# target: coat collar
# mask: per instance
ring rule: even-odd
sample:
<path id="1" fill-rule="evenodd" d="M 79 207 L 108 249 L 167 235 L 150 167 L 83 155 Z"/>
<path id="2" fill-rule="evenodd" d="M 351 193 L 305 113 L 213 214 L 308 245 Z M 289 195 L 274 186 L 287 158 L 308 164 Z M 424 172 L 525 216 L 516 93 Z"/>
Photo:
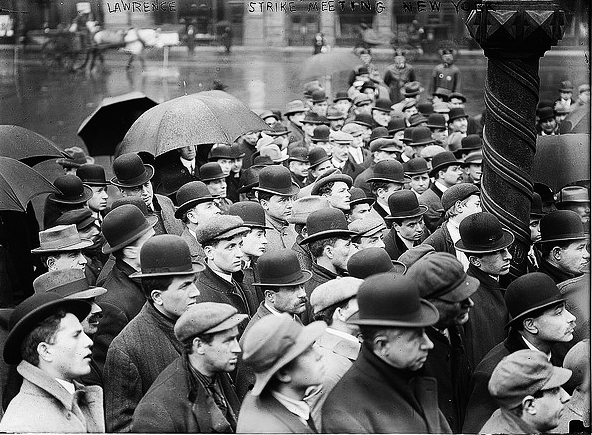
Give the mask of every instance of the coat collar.
<path id="1" fill-rule="evenodd" d="M 562 271 L 553 265 L 549 263 L 546 259 L 540 259 L 539 264 L 539 271 L 546 274 L 552 278 L 556 284 L 558 284 L 569 279 L 574 278 L 574 275 L 568 274 Z"/>
<path id="2" fill-rule="evenodd" d="M 288 428 L 295 429 L 294 424 L 301 427 L 296 433 L 313 433 L 309 426 L 303 423 L 300 418 L 293 414 L 271 395 L 267 392 L 263 392 L 258 398 L 264 406 L 267 412 L 284 423 Z"/>
<path id="3" fill-rule="evenodd" d="M 313 277 L 315 275 L 331 280 L 337 278 L 338 276 L 337 274 L 319 265 L 315 262 L 314 261 L 312 268 Z"/>
<path id="4" fill-rule="evenodd" d="M 477 278 L 480 282 L 480 286 L 489 289 L 495 289 L 504 290 L 500 285 L 498 281 L 497 281 L 488 274 L 482 271 L 476 267 L 472 264 L 470 264 L 467 273 L 470 276 Z"/>
<path id="5" fill-rule="evenodd" d="M 360 343 L 352 340 L 348 340 L 331 333 L 328 330 L 315 342 L 320 346 L 352 361 L 356 360 L 360 351 Z"/>

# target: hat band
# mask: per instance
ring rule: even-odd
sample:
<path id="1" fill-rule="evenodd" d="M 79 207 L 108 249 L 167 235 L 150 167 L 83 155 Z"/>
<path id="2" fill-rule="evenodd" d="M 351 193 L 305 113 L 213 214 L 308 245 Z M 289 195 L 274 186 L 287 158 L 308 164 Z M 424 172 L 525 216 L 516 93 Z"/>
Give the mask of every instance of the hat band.
<path id="1" fill-rule="evenodd" d="M 64 297 L 87 290 L 90 288 L 86 279 L 81 279 L 75 281 L 66 283 L 62 285 L 51 288 L 46 290 L 46 292 L 54 292 Z"/>
<path id="2" fill-rule="evenodd" d="M 192 263 L 184 264 L 177 266 L 169 266 L 147 267 L 142 267 L 142 274 L 145 275 L 153 274 L 172 273 L 178 273 L 193 272 Z"/>
<path id="3" fill-rule="evenodd" d="M 293 272 L 287 275 L 283 275 L 278 277 L 261 277 L 261 285 L 265 286 L 266 284 L 275 285 L 282 284 L 289 285 L 299 280 L 303 275 L 301 270 L 299 268 Z"/>
<path id="4" fill-rule="evenodd" d="M 57 250 L 65 248 L 76 245 L 82 242 L 78 234 L 73 234 L 65 238 L 61 238 L 49 241 L 44 241 L 40 243 L 40 248 L 38 249 L 45 250 L 50 250 L 54 249 Z"/>

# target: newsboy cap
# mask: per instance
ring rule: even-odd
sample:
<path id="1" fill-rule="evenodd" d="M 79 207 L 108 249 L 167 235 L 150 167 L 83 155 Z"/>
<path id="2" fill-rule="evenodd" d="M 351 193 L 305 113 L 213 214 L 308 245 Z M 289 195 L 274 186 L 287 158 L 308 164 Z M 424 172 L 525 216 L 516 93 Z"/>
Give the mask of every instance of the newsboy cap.
<path id="1" fill-rule="evenodd" d="M 289 223 L 298 224 L 306 224 L 307 217 L 314 211 L 331 207 L 330 202 L 327 198 L 316 195 L 311 195 L 309 196 L 305 196 L 294 201 L 292 209 L 291 216 L 287 219 Z"/>
<path id="2" fill-rule="evenodd" d="M 480 191 L 478 187 L 474 184 L 470 183 L 460 183 L 450 187 L 443 193 L 441 199 L 443 211 L 447 211 L 448 210 L 459 201 L 463 201 L 473 195 L 480 195 Z"/>
<path id="3" fill-rule="evenodd" d="M 348 228 L 356 233 L 356 237 L 370 237 L 382 230 L 386 229 L 386 226 L 384 220 L 378 217 L 364 217 L 349 223 Z"/>
<path id="4" fill-rule="evenodd" d="M 236 308 L 228 304 L 213 302 L 204 302 L 191 305 L 184 311 L 176 322 L 174 328 L 174 332 L 175 336 L 179 342 L 184 343 L 202 334 L 211 334 L 228 330 L 238 325 L 249 316 L 245 314 L 239 314 Z"/>
<path id="5" fill-rule="evenodd" d="M 249 231 L 249 228 L 244 224 L 243 220 L 239 216 L 227 215 L 220 215 L 215 218 L 199 224 L 196 233 L 196 237 L 199 243 L 203 245 L 214 240 L 228 239 L 242 233 Z"/>
<path id="6" fill-rule="evenodd" d="M 332 306 L 333 305 L 342 303 L 356 296 L 359 287 L 363 281 L 362 279 L 351 277 L 343 277 L 330 280 L 316 287 L 310 295 L 310 305 L 312 306 L 314 314 L 316 314 L 323 310 Z"/>

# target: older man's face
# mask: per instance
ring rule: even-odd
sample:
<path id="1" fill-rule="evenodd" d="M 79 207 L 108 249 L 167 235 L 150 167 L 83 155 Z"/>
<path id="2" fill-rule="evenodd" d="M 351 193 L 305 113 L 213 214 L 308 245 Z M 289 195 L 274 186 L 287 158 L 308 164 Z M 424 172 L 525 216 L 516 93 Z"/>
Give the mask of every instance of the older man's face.
<path id="1" fill-rule="evenodd" d="M 557 261 L 557 266 L 563 271 L 574 275 L 579 274 L 587 270 L 589 266 L 590 256 L 589 245 L 586 240 L 577 240 L 563 248 L 559 248 L 559 253 Z"/>
<path id="2" fill-rule="evenodd" d="M 536 409 L 536 414 L 533 415 L 531 423 L 536 427 L 538 433 L 542 433 L 550 431 L 558 426 L 562 418 L 565 405 L 569 400 L 571 396 L 561 387 L 557 387 L 552 389 L 544 390 L 542 396 L 538 398 L 533 398 L 533 405 Z"/>
<path id="3" fill-rule="evenodd" d="M 438 325 L 446 327 L 465 324 L 469 318 L 469 311 L 474 305 L 472 299 L 468 298 L 459 302 L 452 302 L 441 299 L 431 299 L 430 302 L 438 309 L 439 317 Z"/>
<path id="4" fill-rule="evenodd" d="M 387 351 L 383 359 L 390 365 L 399 369 L 415 371 L 420 369 L 424 364 L 428 356 L 429 350 L 435 346 L 426 334 L 424 328 L 392 328 L 385 336 L 386 341 L 384 345 Z"/>

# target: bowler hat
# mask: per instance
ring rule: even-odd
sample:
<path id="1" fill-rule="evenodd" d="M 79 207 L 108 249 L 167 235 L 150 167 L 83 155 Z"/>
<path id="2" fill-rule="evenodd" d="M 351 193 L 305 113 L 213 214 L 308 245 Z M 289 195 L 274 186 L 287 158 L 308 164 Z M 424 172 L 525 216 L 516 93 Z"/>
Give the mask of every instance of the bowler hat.
<path id="1" fill-rule="evenodd" d="M 294 147 L 291 149 L 289 151 L 288 161 L 296 161 L 305 163 L 309 163 L 308 150 L 307 148 L 302 146 L 297 146 L 299 147 Z"/>
<path id="2" fill-rule="evenodd" d="M 113 165 L 113 169 L 115 176 L 109 181 L 114 185 L 118 187 L 135 187 L 140 186 L 151 180 L 154 174 L 154 167 L 148 164 L 144 164 L 138 154 L 134 153 L 127 153 L 121 155 L 114 160 Z"/>
<path id="3" fill-rule="evenodd" d="M 395 273 L 402 274 L 406 273 L 407 268 L 404 264 L 398 261 L 393 261 L 388 254 L 383 248 L 375 247 L 371 247 L 358 251 L 353 254 L 348 261 L 347 266 L 347 270 L 350 275 L 357 278 L 364 279 L 374 275 L 390 272 Z"/>
<path id="4" fill-rule="evenodd" d="M 329 157 L 324 149 L 320 147 L 317 147 L 310 150 L 308 155 L 310 164 L 310 168 L 313 168 L 326 161 L 330 160 L 330 157 Z"/>
<path id="5" fill-rule="evenodd" d="M 386 226 L 384 220 L 380 218 L 364 217 L 349 223 L 348 228 L 357 234 L 354 238 L 365 237 L 370 237 L 377 233 L 386 229 Z"/>
<path id="6" fill-rule="evenodd" d="M 353 101 L 349 97 L 346 91 L 338 91 L 335 95 L 333 102 L 336 102 L 342 100 Z"/>
<path id="7" fill-rule="evenodd" d="M 69 174 L 57 177 L 53 184 L 61 193 L 53 193 L 48 196 L 48 199 L 53 202 L 64 204 L 82 204 L 92 198 L 93 192 L 91 188 L 83 184 L 80 178 L 74 175 Z"/>
<path id="8" fill-rule="evenodd" d="M 287 219 L 289 223 L 296 224 L 306 224 L 307 217 L 314 211 L 331 207 L 330 202 L 327 198 L 315 195 L 311 195 L 309 196 L 305 196 L 294 201 L 292 209 L 291 216 Z"/>
<path id="9" fill-rule="evenodd" d="M 433 93 L 432 91 L 432 95 L 442 97 L 444 101 L 448 101 L 449 98 L 451 94 L 451 91 L 448 89 L 440 87 L 437 87 Z"/>
<path id="10" fill-rule="evenodd" d="M 78 176 L 84 184 L 91 186 L 106 186 L 109 184 L 106 180 L 105 171 L 103 167 L 99 165 L 93 164 L 86 164 L 79 167 L 76 171 L 76 176 Z"/>
<path id="11" fill-rule="evenodd" d="M 358 290 L 357 298 L 359 307 L 359 311 L 350 318 L 348 322 L 353 324 L 360 325 L 392 327 L 424 327 L 436 324 L 439 318 L 438 310 L 429 302 L 421 298 L 416 282 L 409 277 L 391 272 L 371 276 L 365 279 Z"/>
<path id="12" fill-rule="evenodd" d="M 554 193 L 552 189 L 544 183 L 536 182 L 533 184 L 533 188 L 534 192 L 539 193 L 543 202 L 543 204 L 548 203 L 554 203 L 555 201 Z"/>
<path id="13" fill-rule="evenodd" d="M 326 117 L 329 121 L 334 120 L 346 119 L 346 115 L 339 109 L 337 107 L 331 106 L 327 108 L 327 112 Z"/>
<path id="14" fill-rule="evenodd" d="M 464 104 L 467 100 L 466 96 L 459 92 L 451 92 L 449 96 L 449 100 L 452 100 L 453 98 L 461 100 Z"/>
<path id="15" fill-rule="evenodd" d="M 40 247 L 31 250 L 31 253 L 38 254 L 42 254 L 56 252 L 62 252 L 80 250 L 92 246 L 93 242 L 87 239 L 81 239 L 76 227 L 73 223 L 68 225 L 59 225 L 39 232 Z"/>
<path id="16" fill-rule="evenodd" d="M 26 336 L 44 320 L 55 313 L 58 309 L 62 308 L 66 311 L 75 315 L 79 321 L 84 320 L 91 310 L 91 306 L 87 301 L 78 299 L 66 299 L 56 293 L 50 292 L 46 292 L 33 295 L 27 298 L 16 307 L 10 316 L 9 321 L 9 332 L 4 347 L 3 355 L 5 363 L 16 365 L 22 360 L 21 345 Z"/>
<path id="17" fill-rule="evenodd" d="M 408 219 L 421 216 L 428 210 L 428 207 L 424 205 L 420 205 L 416 194 L 410 190 L 399 190 L 392 193 L 388 198 L 388 203 L 390 214 L 384 217 L 385 220 L 391 220 Z"/>
<path id="18" fill-rule="evenodd" d="M 142 213 L 147 219 L 151 215 L 146 204 L 141 197 L 133 196 L 129 196 L 125 197 L 122 197 L 115 200 L 113 202 L 111 205 L 111 211 L 121 206 L 126 204 L 130 204 L 136 206 Z"/>
<path id="19" fill-rule="evenodd" d="M 217 144 L 212 147 L 209 153 L 208 158 L 209 162 L 216 161 L 219 159 L 232 159 L 231 150 L 231 146 L 226 144 Z"/>
<path id="20" fill-rule="evenodd" d="M 360 87 L 360 91 L 363 92 L 365 88 L 366 89 L 376 89 L 377 86 L 376 85 L 373 80 L 367 79 L 369 80 L 365 80 Z"/>
<path id="21" fill-rule="evenodd" d="M 412 134 L 415 127 L 406 127 L 404 130 L 404 135 L 402 139 L 401 137 L 401 141 L 406 144 L 409 144 L 412 140 Z"/>
<path id="22" fill-rule="evenodd" d="M 331 131 L 329 127 L 325 125 L 320 125 L 316 127 L 315 127 L 313 131 L 313 135 L 311 138 L 312 142 L 317 142 L 321 141 L 324 142 L 328 142 L 330 137 L 330 131 Z"/>
<path id="23" fill-rule="evenodd" d="M 150 231 L 159 219 L 153 215 L 146 217 L 139 208 L 131 204 L 126 204 L 111 210 L 104 218 L 101 228 L 106 241 L 101 251 L 106 254 L 114 252 L 129 245 L 136 240 Z"/>
<path id="24" fill-rule="evenodd" d="M 246 193 L 250 191 L 254 187 L 258 185 L 260 171 L 266 166 L 263 165 L 252 165 L 241 173 L 239 181 L 240 186 L 237 191 L 239 193 Z"/>
<path id="25" fill-rule="evenodd" d="M 433 104 L 433 108 L 435 113 L 439 113 L 440 114 L 445 113 L 449 113 L 450 112 L 450 108 L 447 102 L 438 102 Z"/>
<path id="26" fill-rule="evenodd" d="M 347 276 L 341 278 L 333 279 L 318 286 L 313 290 L 310 296 L 310 305 L 312 306 L 314 314 L 316 314 L 325 309 L 337 304 L 340 304 L 356 296 L 359 287 L 363 281 L 362 279 Z"/>
<path id="27" fill-rule="evenodd" d="M 455 158 L 454 154 L 450 151 L 445 151 L 435 155 L 432 159 L 432 168 L 429 174 L 431 178 L 432 177 L 437 177 L 438 172 L 441 170 L 445 170 L 448 166 L 461 165 L 463 162 Z"/>
<path id="28" fill-rule="evenodd" d="M 494 369 L 488 384 L 488 388 L 491 395 L 503 409 L 512 409 L 518 407 L 526 396 L 532 396 L 541 391 L 554 389 L 566 383 L 572 375 L 571 370 L 554 366 L 549 362 L 546 354 L 537 350 L 522 349 L 508 355 L 501 360 Z"/>
<path id="29" fill-rule="evenodd" d="M 275 195 L 286 196 L 291 196 L 296 195 L 299 191 L 299 187 L 293 183 L 290 172 L 286 167 L 277 165 L 269 166 L 262 169 L 259 174 L 259 185 L 253 188 L 253 190 L 270 193 Z"/>
<path id="30" fill-rule="evenodd" d="M 260 280 L 252 285 L 261 286 L 279 287 L 284 286 L 294 286 L 303 284 L 311 278 L 312 274 L 310 271 L 301 269 L 297 256 L 294 250 L 290 249 L 278 249 L 263 254 L 257 261 L 257 268 Z"/>
<path id="31" fill-rule="evenodd" d="M 304 120 L 303 118 L 302 123 L 305 123 L 317 125 L 325 124 L 325 122 L 323 122 L 323 118 L 325 119 L 327 118 L 322 117 L 315 112 L 309 111 L 305 114 Z"/>
<path id="32" fill-rule="evenodd" d="M 382 182 L 403 184 L 409 181 L 409 178 L 404 175 L 404 170 L 401 163 L 395 160 L 384 160 L 377 163 L 374 167 L 372 177 L 367 180 L 369 182 Z"/>
<path id="33" fill-rule="evenodd" d="M 315 90 L 322 89 L 322 88 L 319 81 L 317 80 L 313 80 L 309 82 L 308 82 L 303 85 L 303 92 L 305 96 L 310 97 L 313 91 Z"/>
<path id="34" fill-rule="evenodd" d="M 542 217 L 540 221 L 540 230 L 541 238 L 539 243 L 547 243 L 565 241 L 586 239 L 587 237 L 580 217 L 576 212 L 569 210 L 556 210 Z"/>
<path id="35" fill-rule="evenodd" d="M 311 94 L 311 99 L 313 103 L 318 103 L 323 102 L 327 100 L 327 97 L 324 90 L 322 89 L 316 89 L 318 90 L 314 90 Z"/>
<path id="36" fill-rule="evenodd" d="M 84 229 L 95 222 L 95 218 L 89 208 L 81 208 L 77 209 L 71 210 L 65 212 L 56 219 L 55 224 L 56 226 L 61 225 L 68 225 L 72 224 L 76 225 L 77 230 L 79 231 Z"/>
<path id="37" fill-rule="evenodd" d="M 229 304 L 214 302 L 203 302 L 191 305 L 183 312 L 174 325 L 174 332 L 175 336 L 180 343 L 185 343 L 199 335 L 206 334 L 212 334 L 228 330 L 238 325 L 243 321 L 249 317 L 245 314 L 239 314 L 236 308 Z"/>
<path id="38" fill-rule="evenodd" d="M 479 280 L 466 274 L 462 265 L 454 255 L 446 252 L 437 252 L 432 255 L 425 256 L 412 265 L 408 270 L 406 275 L 416 282 L 421 296 L 428 299 L 441 299 L 452 303 L 464 301 L 477 291 L 480 284 Z"/>
<path id="39" fill-rule="evenodd" d="M 359 113 L 361 114 L 357 114 L 351 122 L 361 125 L 368 128 L 372 128 L 374 124 L 374 120 L 373 120 L 372 116 L 366 113 Z"/>
<path id="40" fill-rule="evenodd" d="M 555 114 L 552 107 L 541 107 L 537 112 L 537 116 L 538 114 L 539 121 L 544 121 L 548 119 L 553 119 L 555 118 Z"/>
<path id="41" fill-rule="evenodd" d="M 400 91 L 403 96 L 407 98 L 409 97 L 413 97 L 423 92 L 424 88 L 422 87 L 418 81 L 413 81 L 405 84 L 403 88 Z"/>
<path id="42" fill-rule="evenodd" d="M 416 105 L 417 108 L 419 113 L 426 117 L 433 113 L 433 107 L 432 103 L 428 102 L 421 102 Z"/>
<path id="43" fill-rule="evenodd" d="M 34 292 L 37 294 L 48 292 L 52 292 L 68 299 L 90 299 L 106 293 L 107 289 L 100 287 L 90 286 L 82 269 L 61 269 L 44 273 L 36 278 L 33 283 Z"/>
<path id="44" fill-rule="evenodd" d="M 533 272 L 521 276 L 509 284 L 505 293 L 504 297 L 511 319 L 505 327 L 515 326 L 530 314 L 534 314 L 541 315 L 537 311 L 557 304 L 566 301 L 553 280 L 549 275 L 538 272 Z"/>
<path id="45" fill-rule="evenodd" d="M 383 112 L 390 113 L 391 109 L 392 102 L 388 99 L 382 98 L 378 98 L 375 102 L 373 107 L 372 110 L 377 110 Z"/>
<path id="46" fill-rule="evenodd" d="M 179 236 L 171 234 L 161 234 L 153 237 L 147 241 L 142 247 L 140 251 L 140 257 L 141 271 L 130 274 L 130 278 L 158 277 L 165 276 L 192 275 L 206 269 L 202 263 L 192 263 L 190 251 L 186 241 Z"/>
<path id="47" fill-rule="evenodd" d="M 400 117 L 393 117 L 388 123 L 387 128 L 389 135 L 393 135 L 397 132 L 404 130 L 406 126 L 404 118 Z"/>
<path id="48" fill-rule="evenodd" d="M 411 159 L 403 164 L 404 171 L 404 175 L 411 176 L 423 174 L 428 174 L 429 170 L 427 162 L 424 158 L 416 157 Z"/>
<path id="49" fill-rule="evenodd" d="M 498 219 L 492 214 L 485 212 L 478 212 L 463 219 L 459 226 L 460 237 L 462 238 L 455 243 L 455 248 L 460 251 L 470 253 L 490 253 L 504 249 L 510 246 L 514 241 L 514 235 L 509 231 L 502 227 Z"/>
<path id="50" fill-rule="evenodd" d="M 435 143 L 435 141 L 432 137 L 432 131 L 428 127 L 424 126 L 419 126 L 413 129 L 411 137 L 411 142 L 407 144 L 412 147 L 417 146 L 427 145 Z"/>
<path id="51" fill-rule="evenodd" d="M 590 204 L 590 197 L 588 189 L 584 187 L 578 186 L 566 186 L 557 193 L 555 201 L 556 204 L 560 209 L 562 204 L 573 203 L 585 203 Z"/>
<path id="52" fill-rule="evenodd" d="M 409 121 L 410 126 L 415 127 L 423 127 L 427 123 L 427 119 L 424 115 L 420 113 L 417 113 L 410 116 Z M 421 125 L 424 124 L 423 126 Z"/>
<path id="53" fill-rule="evenodd" d="M 573 84 L 569 80 L 567 81 L 562 81 L 558 90 L 561 92 L 572 92 L 574 88 Z"/>
<path id="54" fill-rule="evenodd" d="M 463 201 L 473 195 L 480 196 L 480 190 L 475 184 L 471 183 L 459 183 L 449 188 L 442 194 L 441 201 L 443 210 L 447 211 L 459 201 Z"/>
<path id="55" fill-rule="evenodd" d="M 250 394 L 256 397 L 260 395 L 270 380 L 276 372 L 310 348 L 313 344 L 324 332 L 327 326 L 325 322 L 313 322 L 305 326 L 294 321 L 292 316 L 286 313 L 277 316 L 273 315 L 265 316 L 253 325 L 244 336 L 243 347 L 243 361 L 252 368 L 255 373 L 255 384 Z"/>
<path id="56" fill-rule="evenodd" d="M 461 139 L 461 147 L 453 152 L 457 158 L 461 158 L 463 154 L 468 154 L 472 151 L 478 150 L 482 149 L 482 140 L 480 136 L 476 134 L 471 134 Z"/>
<path id="57" fill-rule="evenodd" d="M 212 196 L 207 186 L 202 181 L 192 181 L 185 184 L 176 192 L 176 200 L 179 205 L 175 212 L 175 217 L 180 220 L 188 210 L 203 202 L 214 201 L 215 197 Z"/>
<path id="58" fill-rule="evenodd" d="M 212 181 L 226 178 L 226 176 L 222 170 L 220 165 L 216 162 L 210 162 L 204 164 L 199 168 L 199 172 L 201 180 L 204 183 Z"/>
<path id="59" fill-rule="evenodd" d="M 370 144 L 375 140 L 379 138 L 392 138 L 389 134 L 388 130 L 386 127 L 380 126 L 373 129 L 372 130 L 369 139 L 369 144 Z"/>
<path id="60" fill-rule="evenodd" d="M 244 156 L 245 158 L 245 154 L 246 153 L 241 150 L 240 144 L 236 143 L 235 143 L 231 145 L 231 150 L 230 155 L 232 159 L 242 159 Z"/>
<path id="61" fill-rule="evenodd" d="M 294 100 L 288 103 L 287 103 L 285 108 L 284 115 L 285 117 L 298 113 L 303 113 L 307 111 L 307 109 L 304 104 L 301 100 Z"/>
<path id="62" fill-rule="evenodd" d="M 199 225 L 196 231 L 196 237 L 199 243 L 203 245 L 216 240 L 229 239 L 249 231 L 249 227 L 247 227 L 239 216 L 231 215 L 220 215 L 213 219 L 209 220 Z"/>
<path id="63" fill-rule="evenodd" d="M 326 185 L 330 183 L 337 182 L 342 182 L 347 183 L 348 189 L 352 187 L 353 182 L 352 178 L 348 175 L 342 174 L 340 170 L 336 169 L 330 173 L 326 172 L 320 175 L 315 182 L 311 191 L 311 195 L 319 195 L 319 191 Z"/>
<path id="64" fill-rule="evenodd" d="M 95 160 L 93 157 L 87 156 L 83 150 L 79 147 L 75 146 L 74 147 L 66 148 L 63 152 L 70 157 L 66 158 L 61 158 L 56 160 L 57 163 L 66 168 L 78 168 L 86 164 L 93 164 Z"/>
<path id="65" fill-rule="evenodd" d="M 483 154 L 479 149 L 478 151 L 474 151 L 469 153 L 464 159 L 463 166 L 467 167 L 473 164 L 477 165 L 482 164 L 483 158 Z"/>
<path id="66" fill-rule="evenodd" d="M 243 201 L 232 204 L 226 213 L 229 215 L 239 216 L 243 221 L 245 226 L 250 228 L 273 229 L 267 226 L 266 227 L 265 216 L 265 211 L 260 204 L 254 201 Z"/>
<path id="67" fill-rule="evenodd" d="M 541 197 L 538 193 L 534 192 L 531 201 L 530 217 L 533 218 L 540 218 L 545 215 L 542 208 L 542 201 Z"/>
<path id="68" fill-rule="evenodd" d="M 341 210 L 334 208 L 328 208 L 326 209 L 318 210 L 311 213 L 307 218 L 306 224 L 308 236 L 298 243 L 302 245 L 321 239 L 324 239 L 334 237 L 349 237 L 355 235 L 356 233 L 348 229 L 347 221 L 344 214 Z"/>
<path id="69" fill-rule="evenodd" d="M 353 187 L 350 190 L 350 208 L 356 205 L 365 203 L 370 205 L 374 204 L 375 200 L 376 199 L 367 197 L 365 192 L 361 188 Z"/>
<path id="70" fill-rule="evenodd" d="M 371 105 L 373 101 L 372 100 L 369 96 L 363 93 L 356 95 L 353 100 L 353 105 L 357 107 L 358 107 L 366 105 Z"/>
<path id="71" fill-rule="evenodd" d="M 433 113 L 429 115 L 426 126 L 431 129 L 445 129 L 447 128 L 445 116 L 439 113 Z"/>
<path id="72" fill-rule="evenodd" d="M 468 114 L 467 116 L 463 108 L 459 107 L 453 107 L 455 108 L 450 109 L 448 120 L 449 123 L 456 119 L 461 118 L 468 118 Z"/>

